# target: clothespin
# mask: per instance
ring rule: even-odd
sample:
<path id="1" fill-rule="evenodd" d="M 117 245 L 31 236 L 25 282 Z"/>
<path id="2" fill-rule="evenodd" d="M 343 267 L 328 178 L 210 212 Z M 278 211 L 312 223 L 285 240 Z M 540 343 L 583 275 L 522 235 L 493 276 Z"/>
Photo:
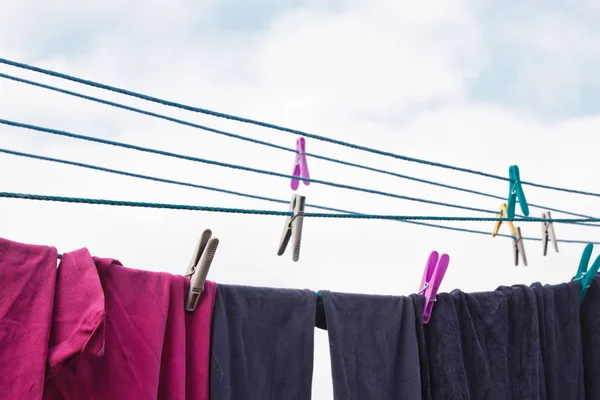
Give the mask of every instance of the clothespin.
<path id="1" fill-rule="evenodd" d="M 185 311 L 194 311 L 197 305 L 204 288 L 204 284 L 219 243 L 219 238 L 211 238 L 212 234 L 211 229 L 205 229 L 198 242 L 185 275 L 190 278 L 190 285 L 186 300 Z"/>
<path id="2" fill-rule="evenodd" d="M 498 213 L 498 218 L 508 218 L 507 205 L 506 203 L 503 203 L 500 208 L 500 210 Z M 511 231 L 513 236 L 516 237 L 517 235 L 517 230 L 514 225 L 512 221 L 506 221 L 506 222 L 509 227 Z M 492 235 L 494 237 L 497 235 L 503 221 L 496 221 L 494 229 Z"/>
<path id="3" fill-rule="evenodd" d="M 588 272 L 588 267 L 591 256 L 593 249 L 593 243 L 588 243 L 585 248 L 582 254 L 579 265 L 578 270 L 573 280 L 578 280 L 581 282 L 580 303 L 582 303 L 589 287 L 590 287 L 592 281 L 595 277 L 597 273 L 600 268 L 600 256 L 597 257 Z"/>
<path id="4" fill-rule="evenodd" d="M 513 239 L 513 250 L 515 261 L 515 265 L 518 266 L 519 255 L 521 255 L 524 265 L 527 266 L 527 262 L 521 233 L 520 228 L 515 227 L 512 221 L 506 221 L 511 231 Z M 498 214 L 498 218 L 508 218 L 507 205 L 506 203 L 503 203 Z M 491 236 L 495 237 L 497 235 L 501 225 L 503 221 L 496 221 L 494 229 Z"/>
<path id="5" fill-rule="evenodd" d="M 548 247 L 548 241 L 551 240 L 557 253 L 559 252 L 557 242 L 553 225 L 552 221 L 543 221 L 542 231 L 543 251 L 543 255 L 546 256 Z M 548 210 L 548 212 L 542 212 L 542 218 L 546 219 L 551 220 L 551 214 Z"/>
<path id="6" fill-rule="evenodd" d="M 520 174 L 518 166 L 514 165 L 509 167 L 509 176 L 510 182 L 508 200 L 507 210 L 508 218 L 514 219 L 515 213 L 516 204 L 517 200 L 524 215 L 527 216 L 529 215 L 529 208 L 523 191 L 521 182 L 520 178 Z"/>
<path id="7" fill-rule="evenodd" d="M 425 297 L 425 303 L 422 320 L 424 324 L 428 323 L 431 317 L 433 305 L 436 300 L 437 293 L 449 264 L 449 257 L 447 254 L 443 254 L 440 258 L 438 252 L 432 250 L 427 262 L 420 287 L 419 294 L 423 294 Z"/>
<path id="8" fill-rule="evenodd" d="M 521 233 L 520 227 L 516 227 L 517 233 L 513 238 L 513 250 L 515 263 L 515 267 L 519 265 L 519 256 L 520 254 L 524 265 L 527 266 L 527 261 L 524 249 L 523 240 Z"/>
<path id="9" fill-rule="evenodd" d="M 292 238 L 293 248 L 292 258 L 296 263 L 299 259 L 304 212 L 305 208 L 306 197 L 298 194 L 294 194 L 291 200 L 289 210 L 293 213 L 285 219 L 286 220 L 277 255 L 283 255 L 290 240 Z"/>
<path id="10" fill-rule="evenodd" d="M 292 175 L 294 176 L 303 178 L 303 182 L 306 186 L 310 184 L 310 178 L 308 166 L 306 157 L 305 140 L 302 136 L 296 140 L 296 156 Z M 291 183 L 291 189 L 295 191 L 299 186 L 300 180 L 296 178 L 292 178 Z"/>

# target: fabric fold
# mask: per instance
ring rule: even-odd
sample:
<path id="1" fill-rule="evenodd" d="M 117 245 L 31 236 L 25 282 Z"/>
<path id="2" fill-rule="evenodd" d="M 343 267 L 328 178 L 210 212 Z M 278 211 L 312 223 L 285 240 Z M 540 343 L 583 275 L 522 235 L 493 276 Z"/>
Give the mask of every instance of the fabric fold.
<path id="1" fill-rule="evenodd" d="M 431 321 L 424 327 L 430 373 L 432 399 L 459 399 L 503 400 L 512 399 L 545 399 L 542 377 L 543 373 L 537 303 L 532 289 L 525 286 L 501 287 L 492 292 L 467 294 L 457 290 L 438 294 Z"/>
<path id="2" fill-rule="evenodd" d="M 584 374 L 585 392 L 586 399 L 600 399 L 600 361 L 600 277 L 597 276 L 591 283 L 581 306 L 580 316 L 581 322 L 582 344 Z"/>
<path id="3" fill-rule="evenodd" d="M 312 383 L 316 294 L 310 290 L 281 289 L 228 285 L 218 285 L 212 324 L 210 393 L 211 399 L 228 400 L 257 400 L 270 399 L 303 400 L 310 399 Z"/>
<path id="4" fill-rule="evenodd" d="M 206 281 L 196 310 L 192 312 L 185 311 L 185 301 L 190 283 L 188 279 L 174 276 L 171 282 L 169 309 L 166 322 L 166 327 L 161 357 L 161 370 L 158 391 L 158 399 L 186 399 L 209 400 L 209 369 L 211 324 L 217 285 L 211 281 Z"/>
<path id="5" fill-rule="evenodd" d="M 47 378 L 51 378 L 57 373 L 59 368 L 68 363 L 74 357 L 84 351 L 96 356 L 102 356 L 104 348 L 104 322 L 105 316 L 104 295 L 94 262 L 88 250 L 84 248 L 63 254 L 58 268 L 52 328 L 49 347 Z"/>
<path id="6" fill-rule="evenodd" d="M 418 347 L 419 355 L 421 390 L 421 400 L 432 400 L 429 361 L 427 351 L 427 345 L 425 337 L 424 326 L 422 321 L 423 317 L 423 311 L 425 303 L 425 297 L 418 294 L 409 295 L 413 301 L 414 308 L 416 337 Z"/>
<path id="7" fill-rule="evenodd" d="M 538 305 L 540 333 L 543 367 L 543 380 L 545 387 L 545 394 L 544 399 L 553 400 L 561 400 L 566 399 L 581 400 L 586 399 L 585 395 L 582 346 L 582 334 L 580 324 L 580 292 L 581 286 L 579 282 L 571 282 L 557 285 L 542 285 L 538 283 L 533 284 L 532 288 L 536 296 Z"/>
<path id="8" fill-rule="evenodd" d="M 334 394 L 335 400 L 389 400 L 422 399 L 419 365 L 419 354 L 415 326 L 415 312 L 412 298 L 406 297 L 353 294 L 322 291 L 329 338 Z"/>

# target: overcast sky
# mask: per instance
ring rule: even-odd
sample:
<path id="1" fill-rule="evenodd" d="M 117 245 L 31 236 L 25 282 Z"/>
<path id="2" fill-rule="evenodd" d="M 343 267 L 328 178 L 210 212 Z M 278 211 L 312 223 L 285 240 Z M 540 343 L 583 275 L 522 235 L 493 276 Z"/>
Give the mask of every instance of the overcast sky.
<path id="1" fill-rule="evenodd" d="M 509 165 L 518 164 L 523 180 L 600 193 L 597 158 L 600 117 L 600 4 L 597 0 L 492 2 L 467 0 L 418 2 L 383 0 L 277 0 L 217 1 L 124 1 L 81 2 L 70 0 L 0 0 L 0 56 L 195 106 L 256 119 L 396 153 L 507 176 Z M 290 250 L 280 258 L 276 253 L 285 218 L 186 211 L 152 210 L 0 199 L 0 236 L 21 242 L 54 245 L 60 253 L 87 246 L 94 255 L 117 258 L 128 267 L 183 274 L 201 231 L 209 227 L 221 242 L 208 279 L 221 283 L 404 295 L 418 291 L 425 262 L 432 249 L 449 254 L 451 261 L 441 290 L 490 291 L 501 285 L 566 282 L 575 274 L 584 244 L 559 244 L 560 252 L 543 257 L 541 242 L 525 242 L 529 267 L 514 266 L 510 239 L 430 228 L 401 222 L 340 219 L 305 220 L 300 262 L 293 263 Z M 294 154 L 222 136 L 0 78 L 0 118 L 288 174 L 293 170 Z M 287 205 L 153 182 L 0 154 L 0 191 L 287 211 Z M 289 180 L 146 154 L 0 125 L 0 147 L 154 176 L 287 200 L 292 196 Z M 312 178 L 489 210 L 498 210 L 501 201 L 308 158 Z M 294 148 L 296 135 L 170 108 L 0 64 L 0 72 L 38 81 L 284 146 Z M 386 158 L 307 138 L 307 151 L 390 171 L 503 196 L 509 192 L 507 182 Z M 461 216 L 494 216 L 313 184 L 300 187 L 308 203 L 375 214 Z M 597 198 L 523 187 L 530 203 L 600 217 Z M 316 331 L 314 399 L 332 399 L 326 332 Z M 598 242 L 598 228 L 560 224 L 555 227 L 558 238 Z M 492 233 L 494 222 L 440 223 Z M 524 236 L 541 237 L 541 223 L 520 223 Z M 531 216 L 540 217 L 543 209 L 532 208 Z"/>

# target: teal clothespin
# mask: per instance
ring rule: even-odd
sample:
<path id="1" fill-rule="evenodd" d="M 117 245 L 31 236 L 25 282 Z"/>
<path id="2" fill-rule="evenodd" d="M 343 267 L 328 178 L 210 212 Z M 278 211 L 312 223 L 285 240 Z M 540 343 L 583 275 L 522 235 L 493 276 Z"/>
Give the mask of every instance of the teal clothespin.
<path id="1" fill-rule="evenodd" d="M 582 303 L 589 287 L 592 281 L 595 277 L 597 273 L 600 268 L 600 256 L 597 257 L 588 272 L 588 267 L 591 256 L 593 249 L 593 243 L 588 243 L 585 248 L 582 254 L 577 273 L 573 280 L 580 280 L 582 285 L 580 297 L 580 303 Z"/>
<path id="2" fill-rule="evenodd" d="M 516 202 L 518 201 L 521 209 L 524 215 L 527 216 L 529 215 L 529 209 L 528 204 L 525 197 L 520 178 L 519 168 L 516 164 L 509 167 L 509 175 L 510 183 L 508 199 L 507 204 L 507 212 L 508 218 L 513 219 L 515 215 Z"/>

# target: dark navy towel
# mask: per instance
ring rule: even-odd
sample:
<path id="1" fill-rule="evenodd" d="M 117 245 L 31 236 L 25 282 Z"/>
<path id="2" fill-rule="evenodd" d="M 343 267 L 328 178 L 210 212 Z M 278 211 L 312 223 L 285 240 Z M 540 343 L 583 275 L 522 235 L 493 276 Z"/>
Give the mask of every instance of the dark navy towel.
<path id="1" fill-rule="evenodd" d="M 418 400 L 422 399 L 419 365 L 419 354 L 415 326 L 415 316 L 413 300 L 409 297 L 368 295 L 337 293 L 321 291 L 326 317 L 329 340 L 334 394 L 335 400 Z"/>
<path id="2" fill-rule="evenodd" d="M 600 278 L 596 277 L 592 282 L 585 296 L 583 304 L 581 306 L 581 325 L 585 387 L 586 399 L 600 399 Z"/>
<path id="3" fill-rule="evenodd" d="M 544 399 L 542 375 L 543 371 L 540 343 L 540 335 L 536 297 L 531 288 L 524 286 L 500 287 L 492 292 L 468 294 L 458 291 L 438 294 L 430 322 L 424 326 L 432 400 L 472 399 L 477 400 L 531 400 Z"/>
<path id="4" fill-rule="evenodd" d="M 316 304 L 316 296 L 314 292 L 306 290 L 263 288 L 228 285 L 218 285 L 213 316 L 211 344 L 211 355 L 210 398 L 218 400 L 309 400 L 311 396 L 314 346 L 314 331 Z"/>
<path id="5" fill-rule="evenodd" d="M 545 394 L 542 398 L 553 400 L 584 400 L 585 396 L 582 345 L 582 333 L 580 327 L 580 290 L 581 286 L 579 282 L 571 282 L 557 285 L 542 285 L 538 283 L 533 284 L 532 288 L 537 298 L 544 380 L 545 384 Z M 587 397 L 593 399 L 600 397 Z"/>

